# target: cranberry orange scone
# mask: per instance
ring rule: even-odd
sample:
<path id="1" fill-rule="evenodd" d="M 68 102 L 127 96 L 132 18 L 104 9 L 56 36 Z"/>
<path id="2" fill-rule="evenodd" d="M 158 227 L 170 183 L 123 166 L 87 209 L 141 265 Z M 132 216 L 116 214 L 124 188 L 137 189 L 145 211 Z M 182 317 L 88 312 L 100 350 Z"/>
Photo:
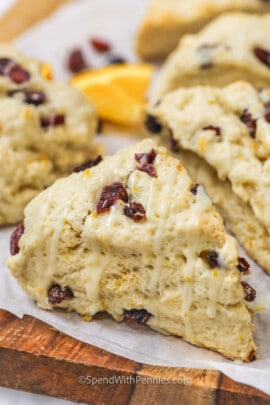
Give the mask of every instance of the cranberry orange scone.
<path id="1" fill-rule="evenodd" d="M 159 104 L 151 108 L 146 123 L 151 132 L 158 130 L 164 134 L 163 141 L 167 142 L 169 137 L 170 142 L 174 149 L 178 148 L 193 152 L 205 160 L 217 173 L 219 180 L 219 185 L 207 178 L 207 172 L 213 180 L 215 175 L 207 165 L 201 165 L 200 170 L 203 174 L 196 174 L 197 170 L 193 168 L 194 158 L 187 159 L 187 169 L 205 186 L 207 191 L 216 203 L 227 220 L 227 225 L 252 256 L 270 274 L 270 253 L 269 249 L 270 237 L 270 176 L 270 90 L 262 89 L 258 92 L 251 84 L 244 82 L 237 82 L 222 89 L 204 86 L 177 90 L 165 96 Z M 218 187 L 223 187 L 223 191 L 216 193 Z M 224 194 L 224 187 L 232 191 Z M 240 218 L 244 219 L 244 223 L 240 223 Z M 227 180 L 230 184 L 225 186 Z"/>
<path id="2" fill-rule="evenodd" d="M 258 263 L 269 273 L 270 271 L 270 254 L 269 250 L 270 242 L 270 236 L 268 230 L 260 220 L 255 216 L 249 203 L 245 202 L 233 192 L 231 182 L 228 180 L 223 181 L 219 179 L 215 170 L 204 160 L 194 153 L 186 150 L 182 150 L 175 154 L 185 166 L 193 180 L 203 185 L 214 203 L 225 222 L 227 229 L 231 231 L 253 259 Z"/>
<path id="3" fill-rule="evenodd" d="M 181 86 L 186 87 L 197 85 L 212 85 L 221 87 L 238 80 L 247 80 L 259 88 L 270 84 L 270 14 L 261 15 L 255 15 L 240 13 L 231 13 L 218 17 L 197 34 L 184 36 L 175 51 L 170 55 L 162 68 L 153 90 L 153 101 L 160 99 L 164 94 Z"/>
<path id="4" fill-rule="evenodd" d="M 188 33 L 197 32 L 212 19 L 224 12 L 237 11 L 260 13 L 270 12 L 270 6 L 269 1 L 261 0 L 152 0 L 145 16 L 140 26 L 136 40 L 136 48 L 138 55 L 144 58 L 161 58 L 166 56 L 176 47 L 181 36 Z"/>
<path id="5" fill-rule="evenodd" d="M 62 308 L 92 317 L 99 311 L 106 311 L 117 321 L 144 323 L 161 333 L 181 336 L 188 342 L 217 351 L 230 358 L 248 361 L 255 357 L 256 348 L 252 336 L 251 316 L 244 300 L 251 301 L 255 298 L 255 291 L 245 281 L 241 281 L 241 271 L 247 272 L 250 265 L 243 259 L 239 258 L 236 241 L 225 232 L 222 220 L 203 188 L 193 183 L 178 160 L 169 156 L 165 148 L 159 147 L 151 140 L 146 140 L 138 144 L 127 147 L 112 157 L 107 157 L 95 167 L 81 171 L 59 180 L 32 200 L 26 208 L 24 223 L 16 227 L 11 240 L 11 251 L 13 255 L 8 260 L 8 267 L 29 295 L 34 298 L 39 306 L 46 309 Z"/>
<path id="6" fill-rule="evenodd" d="M 57 178 L 71 172 L 74 167 L 97 155 L 98 147 L 92 142 L 96 127 L 96 114 L 94 108 L 84 96 L 67 84 L 55 83 L 45 80 L 43 65 L 36 61 L 25 57 L 8 46 L 0 45 L 0 192 L 0 225 L 19 222 L 22 218 L 25 205 L 39 192 L 49 185 Z"/>

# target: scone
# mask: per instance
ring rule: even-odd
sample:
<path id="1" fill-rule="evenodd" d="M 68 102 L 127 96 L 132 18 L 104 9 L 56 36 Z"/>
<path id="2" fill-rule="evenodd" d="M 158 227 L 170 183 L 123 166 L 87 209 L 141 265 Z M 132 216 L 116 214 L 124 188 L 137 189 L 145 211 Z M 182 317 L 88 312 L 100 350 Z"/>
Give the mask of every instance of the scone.
<path id="1" fill-rule="evenodd" d="M 205 165 L 198 170 L 194 166 L 194 158 L 188 158 L 185 162 L 195 179 L 203 184 L 210 195 L 217 204 L 225 218 L 229 229 L 233 232 L 248 252 L 266 271 L 270 273 L 270 253 L 269 249 L 270 235 L 270 90 L 264 89 L 257 91 L 251 84 L 244 82 L 237 82 L 222 89 L 213 87 L 203 86 L 177 90 L 165 96 L 159 104 L 151 108 L 146 124 L 151 131 L 155 130 L 154 125 L 162 133 L 163 143 L 169 140 L 174 149 L 179 148 L 193 152 L 205 160 L 214 170 Z"/>
<path id="2" fill-rule="evenodd" d="M 8 267 L 28 294 L 44 309 L 62 308 L 92 317 L 98 312 L 106 311 L 117 321 L 146 324 L 162 333 L 180 336 L 188 342 L 217 351 L 230 358 L 249 361 L 255 357 L 256 349 L 252 336 L 251 316 L 245 302 L 255 299 L 255 290 L 241 278 L 248 271 L 249 265 L 243 258 L 239 258 L 235 239 L 225 233 L 223 223 L 213 204 L 202 188 L 191 180 L 178 160 L 169 156 L 165 148 L 159 147 L 151 140 L 145 140 L 138 144 L 129 146 L 111 157 L 107 157 L 96 166 L 81 171 L 59 180 L 32 200 L 26 208 L 24 223 L 16 227 L 11 240 L 11 256 L 8 260 Z"/>
<path id="3" fill-rule="evenodd" d="M 270 45 L 269 41 L 270 31 L 270 13 L 261 16 L 241 13 L 230 13 L 219 17 L 210 23 L 201 31 L 197 34 L 184 36 L 176 49 L 168 58 L 162 68 L 153 90 L 152 96 L 154 101 L 160 99 L 164 94 L 181 86 L 186 87 L 197 85 L 211 85 L 221 87 L 238 80 L 247 80 L 259 88 L 270 84 Z"/>
<path id="4" fill-rule="evenodd" d="M 139 56 L 143 58 L 162 58 L 166 56 L 176 47 L 181 36 L 188 33 L 193 33 L 198 31 L 212 19 L 224 12 L 238 11 L 256 13 L 264 13 L 270 11 L 270 5 L 268 1 L 260 0 L 152 0 L 144 18 L 139 28 L 136 39 L 136 50 Z"/>
<path id="5" fill-rule="evenodd" d="M 0 50 L 0 225 L 15 223 L 22 220 L 24 207 L 35 195 L 49 185 L 56 179 L 71 172 L 73 168 L 94 157 L 99 153 L 99 147 L 94 145 L 93 138 L 96 128 L 97 122 L 95 110 L 88 100 L 75 89 L 66 84 L 49 82 L 46 78 L 46 67 L 37 61 L 23 56 L 9 46 L 1 45 Z"/>

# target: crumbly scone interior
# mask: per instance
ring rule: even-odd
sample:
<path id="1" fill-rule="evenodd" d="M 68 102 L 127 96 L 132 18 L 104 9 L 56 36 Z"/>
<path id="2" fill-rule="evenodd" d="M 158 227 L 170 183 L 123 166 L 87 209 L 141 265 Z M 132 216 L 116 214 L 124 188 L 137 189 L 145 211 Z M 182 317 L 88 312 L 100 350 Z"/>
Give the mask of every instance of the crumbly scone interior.
<path id="1" fill-rule="evenodd" d="M 240 273 L 238 269 L 238 254 L 236 241 L 225 232 L 222 220 L 201 186 L 193 190 L 194 184 L 179 161 L 168 156 L 165 148 L 158 148 L 153 141 L 147 140 L 129 147 L 106 159 L 97 166 L 57 181 L 33 200 L 26 208 L 24 222 L 25 230 L 20 240 L 20 252 L 8 259 L 8 265 L 12 273 L 31 297 L 35 299 L 40 307 L 50 309 L 56 306 L 91 317 L 101 311 L 109 312 L 117 322 L 123 319 L 125 311 L 145 309 L 149 317 L 147 325 L 165 334 L 177 335 L 194 344 L 211 348 L 230 358 L 251 359 L 256 351 L 252 336 L 251 317 L 244 300 Z M 119 200 L 104 213 L 97 213 L 97 205 L 103 189 L 114 182 L 121 182 L 128 194 L 128 203 Z M 72 288 L 73 297 L 53 306 L 48 299 L 50 289 L 54 284 Z M 154 162 L 157 178 L 139 169 L 135 154 L 150 154 L 152 149 L 157 152 Z M 141 204 L 146 212 L 145 220 L 137 222 L 123 214 L 124 207 L 133 202 Z M 209 258 L 210 251 L 216 259 L 213 264 Z"/>

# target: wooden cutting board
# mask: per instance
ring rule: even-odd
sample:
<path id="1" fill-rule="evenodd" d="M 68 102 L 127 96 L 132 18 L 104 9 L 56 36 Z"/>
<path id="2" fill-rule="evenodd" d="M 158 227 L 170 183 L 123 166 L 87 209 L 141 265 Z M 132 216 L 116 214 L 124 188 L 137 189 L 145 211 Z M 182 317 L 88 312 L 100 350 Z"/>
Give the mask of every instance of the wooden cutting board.
<path id="1" fill-rule="evenodd" d="M 53 12 L 58 8 L 69 1 L 76 1 L 74 0 L 18 0 L 0 19 L 0 41 L 4 42 L 6 41 L 10 41 L 22 33 L 33 25 L 38 22 L 45 17 L 49 16 Z"/>
<path id="2" fill-rule="evenodd" d="M 29 316 L 19 319 L 6 311 L 0 310 L 0 385 L 86 403 L 93 405 L 162 405 L 166 404 L 197 405 L 264 405 L 270 405 L 270 397 L 256 389 L 233 381 L 217 371 L 164 367 L 154 367 L 138 363 L 110 353 L 79 341 L 67 336 L 42 322 Z M 89 384 L 92 378 L 101 379 L 94 385 Z"/>

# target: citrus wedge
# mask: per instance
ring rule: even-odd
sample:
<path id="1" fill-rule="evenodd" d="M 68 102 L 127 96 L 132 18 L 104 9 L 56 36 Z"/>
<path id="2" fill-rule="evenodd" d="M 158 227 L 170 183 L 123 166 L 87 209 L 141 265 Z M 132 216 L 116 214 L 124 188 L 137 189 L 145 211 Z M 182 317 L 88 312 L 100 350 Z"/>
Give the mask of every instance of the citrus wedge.
<path id="1" fill-rule="evenodd" d="M 130 64 L 112 65 L 96 70 L 88 70 L 76 75 L 71 79 L 71 83 L 85 94 L 93 103 L 96 107 L 100 118 L 120 124 L 129 125 L 133 125 L 138 123 L 142 116 L 145 99 L 145 95 L 154 71 L 154 66 L 149 64 L 141 64 Z"/>

